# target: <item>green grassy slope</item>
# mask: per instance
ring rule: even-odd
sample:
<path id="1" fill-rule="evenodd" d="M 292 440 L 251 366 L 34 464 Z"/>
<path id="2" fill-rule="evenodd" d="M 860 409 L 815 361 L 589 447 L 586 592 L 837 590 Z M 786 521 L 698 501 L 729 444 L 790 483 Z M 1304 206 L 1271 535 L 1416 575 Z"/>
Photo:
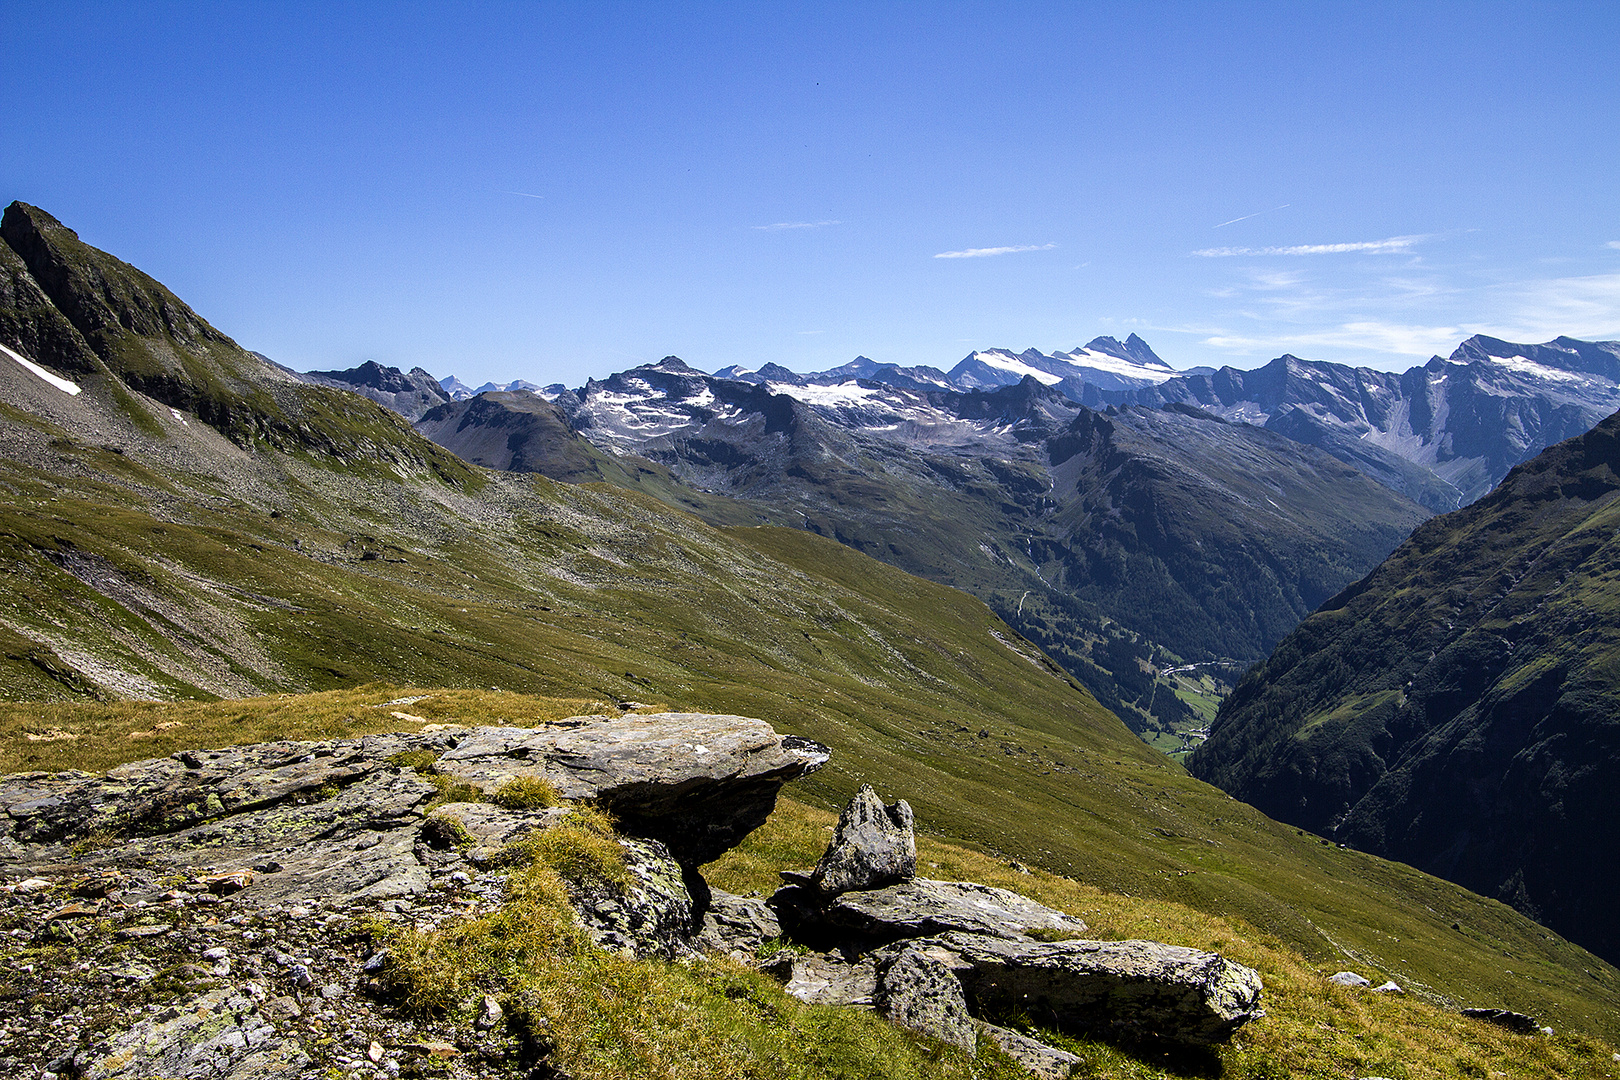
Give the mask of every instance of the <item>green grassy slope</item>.
<path id="1" fill-rule="evenodd" d="M 917 805 L 921 821 L 945 834 L 1119 893 L 1178 900 L 1195 909 L 1238 917 L 1323 964 L 1353 963 L 1450 1002 L 1518 1007 L 1561 1027 L 1609 1032 L 1620 1013 L 1620 973 L 1506 908 L 1397 865 L 1325 845 L 1226 797 L 1146 747 L 1056 666 L 973 598 L 890 567 L 801 529 L 709 526 L 642 493 L 462 469 L 451 478 L 315 453 L 241 445 L 103 374 L 72 399 L 8 361 L 0 369 L 0 605 L 0 673 L 10 768 L 57 768 L 93 764 L 88 744 L 108 737 L 85 725 L 97 698 L 208 698 L 347 689 L 378 679 L 400 686 L 499 688 L 580 700 L 582 711 L 630 700 L 674 708 L 747 713 L 834 747 L 834 761 L 805 784 L 806 797 L 835 807 L 864 779 Z M 158 706 L 124 707 L 137 721 L 110 756 L 150 756 L 171 743 L 265 737 L 263 723 L 159 731 Z M 426 453 L 414 432 L 399 430 L 398 461 Z M 153 437 L 132 419 L 124 401 L 134 401 L 161 431 Z M 487 696 L 482 716 L 507 717 L 504 694 Z"/>
<path id="2" fill-rule="evenodd" d="M 1380 568 L 1312 616 L 1245 680 L 1222 708 L 1209 742 L 1193 756 L 1194 771 L 1276 815 L 1437 873 L 1508 901 L 1614 960 L 1620 947 L 1606 904 L 1620 882 L 1620 845 L 1611 826 L 1620 818 L 1620 437 L 1620 417 L 1611 417 L 1587 434 L 1559 445 L 1514 470 L 1494 493 L 1469 508 L 1427 523 Z"/>

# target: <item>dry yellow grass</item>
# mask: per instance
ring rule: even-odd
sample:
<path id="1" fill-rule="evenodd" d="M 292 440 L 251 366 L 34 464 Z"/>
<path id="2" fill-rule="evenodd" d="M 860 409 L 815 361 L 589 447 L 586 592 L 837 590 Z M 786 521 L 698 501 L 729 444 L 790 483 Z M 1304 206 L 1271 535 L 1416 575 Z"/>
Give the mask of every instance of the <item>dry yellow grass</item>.
<path id="1" fill-rule="evenodd" d="M 1011 889 L 1085 919 L 1096 938 L 1158 940 L 1217 952 L 1258 971 L 1264 980 L 1266 1017 L 1245 1027 L 1231 1044 L 1209 1058 L 1148 1061 L 1100 1043 L 1060 1039 L 1087 1061 L 1083 1075 L 1122 1077 L 1220 1076 L 1224 1078 L 1343 1077 L 1382 1076 L 1397 1080 L 1456 1078 L 1612 1078 L 1620 1075 L 1614 1046 L 1577 1034 L 1521 1036 L 1443 1008 L 1414 994 L 1378 994 L 1341 987 L 1327 980 L 1337 969 L 1357 967 L 1348 957 L 1339 967 L 1311 963 L 1277 939 L 1257 932 L 1241 920 L 1207 914 L 1179 904 L 1110 893 L 1038 870 L 1026 871 L 1005 860 L 922 835 L 918 840 L 919 874 L 940 879 L 973 881 Z M 779 884 L 776 869 L 812 866 L 830 837 L 836 815 L 784 798 L 767 824 L 703 871 L 714 886 L 731 892 L 768 894 Z"/>

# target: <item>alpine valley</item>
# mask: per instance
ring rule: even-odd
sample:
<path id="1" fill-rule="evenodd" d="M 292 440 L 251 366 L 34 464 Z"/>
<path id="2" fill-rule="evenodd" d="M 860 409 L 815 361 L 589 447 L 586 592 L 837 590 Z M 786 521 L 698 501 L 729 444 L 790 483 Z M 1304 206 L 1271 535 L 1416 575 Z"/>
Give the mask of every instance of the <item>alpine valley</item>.
<path id="1" fill-rule="evenodd" d="M 1233 1041 L 1187 1052 L 1111 1036 L 1060 1039 L 1075 1076 L 1613 1075 L 1620 970 L 1506 903 L 1272 818 L 1195 776 L 1131 732 L 1188 723 L 1154 669 L 1259 661 L 1329 597 L 1384 596 L 1380 575 L 1474 523 L 1502 550 L 1530 518 L 1558 558 L 1514 553 L 1497 579 L 1436 585 L 1452 608 L 1413 649 L 1436 648 L 1478 608 L 1526 623 L 1511 633 L 1483 619 L 1507 693 L 1579 667 L 1584 589 L 1602 590 L 1581 553 L 1604 549 L 1600 443 L 1567 443 L 1511 475 L 1499 493 L 1434 523 L 1422 521 L 1605 410 L 1615 345 L 1510 346 L 1476 339 L 1417 378 L 1281 360 L 1276 383 L 1247 372 L 1175 373 L 1134 336 L 1059 354 L 980 352 L 948 372 L 870 364 L 810 377 L 771 369 L 704 375 L 671 358 L 576 388 L 493 387 L 468 395 L 418 369 L 297 374 L 239 346 L 163 286 L 30 205 L 11 203 L 0 224 L 0 754 L 10 783 L 145 799 L 143 817 L 70 837 L 43 833 L 104 806 L 43 797 L 11 806 L 1 856 L 50 840 L 55 863 L 0 895 L 0 1054 L 22 1075 L 160 1076 L 139 1041 L 172 1031 L 276 1033 L 275 1050 L 310 1075 L 374 1075 L 396 1050 L 419 1075 L 614 1077 L 639 1023 L 682 1077 L 748 1040 L 784 1049 L 747 1076 L 1014 1077 L 1019 1067 L 969 1027 L 965 1050 L 788 996 L 749 958 L 628 958 L 592 946 L 520 977 L 502 966 L 542 939 L 511 910 L 578 900 L 481 849 L 468 829 L 506 812 L 437 768 L 468 728 L 579 730 L 701 712 L 771 738 L 805 773 L 761 828 L 713 861 L 626 885 L 624 854 L 600 809 L 550 807 L 579 864 L 611 849 L 621 890 L 692 886 L 690 918 L 720 893 L 770 890 L 779 870 L 811 865 L 862 782 L 915 808 L 917 869 L 1021 890 L 1111 939 L 1162 939 L 1231 957 L 1264 983 L 1263 1008 Z M 252 874 L 151 882 L 150 906 L 119 905 L 117 875 L 80 879 L 80 864 L 188 845 L 186 859 L 226 862 L 233 824 L 251 811 L 313 843 L 326 818 L 357 860 L 398 841 L 400 858 L 444 869 L 429 889 L 367 918 L 294 901 L 250 910 Z M 1554 1033 L 1520 1034 L 1460 1013 L 1465 1005 L 1520 1014 Z M 417 809 L 395 819 L 363 800 L 360 774 Z M 160 774 L 215 794 L 162 800 L 133 778 Z M 325 786 L 271 791 L 286 753 Z M 1184 710 L 1213 709 L 1216 685 L 1185 683 L 1173 697 Z M 399 1045 L 343 1041 L 359 1015 Z M 1331 980 L 1347 969 L 1400 989 L 1382 994 Z M 1538 581 L 1557 619 L 1535 624 L 1528 587 Z M 84 1058 L 115 1027 L 135 1050 Z M 284 852 L 253 870 L 272 884 L 294 861 Z M 435 981 L 446 955 L 488 963 Z M 1574 795 L 1554 813 L 1590 835 Z M 444 804 L 472 826 L 417 818 Z M 990 1026 L 1039 1026 L 1011 1007 Z M 1524 894 L 1558 912 L 1528 869 Z M 681 752 L 700 764 L 712 748 L 693 736 Z M 1399 673 L 1364 692 L 1400 698 Z M 1440 675 L 1407 697 L 1441 700 Z M 253 785 L 230 771 L 251 758 Z"/>
<path id="2" fill-rule="evenodd" d="M 972 593 L 1042 648 L 1145 739 L 1174 754 L 1192 747 L 1236 673 L 1264 656 L 1308 613 L 1379 563 L 1426 515 L 1472 501 L 1541 448 L 1586 430 L 1620 405 L 1620 345 L 1559 340 L 1539 347 L 1478 338 L 1401 375 L 1284 356 L 1253 372 L 1230 369 L 1178 374 L 1133 334 L 1123 343 L 1105 336 L 1067 353 L 976 351 L 949 370 L 881 365 L 863 357 L 832 370 L 802 376 L 775 365 L 703 374 L 672 357 L 569 390 L 555 384 L 537 392 L 492 391 L 422 409 L 380 386 L 407 378 L 431 388 L 428 373 L 360 369 L 321 373 L 402 411 L 422 433 L 471 462 L 566 480 L 613 479 L 659 467 L 691 488 L 674 500 L 715 524 L 754 521 L 810 529 L 907 571 Z"/>

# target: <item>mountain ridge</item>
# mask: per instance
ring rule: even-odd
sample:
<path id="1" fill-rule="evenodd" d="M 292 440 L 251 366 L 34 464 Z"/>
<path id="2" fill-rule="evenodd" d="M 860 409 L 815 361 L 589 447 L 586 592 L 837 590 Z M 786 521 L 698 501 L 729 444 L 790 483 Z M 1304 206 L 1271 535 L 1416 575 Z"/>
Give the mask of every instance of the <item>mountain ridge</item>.
<path id="1" fill-rule="evenodd" d="M 1324 605 L 1239 683 L 1189 764 L 1193 772 L 1280 818 L 1382 855 L 1398 858 L 1502 900 L 1611 958 L 1620 956 L 1620 941 L 1606 915 L 1620 847 L 1602 824 L 1620 813 L 1614 793 L 1620 783 L 1620 682 L 1613 674 L 1620 641 L 1613 580 L 1620 569 L 1620 414 L 1516 467 L 1492 494 L 1464 509 L 1426 523 L 1380 567 Z"/>

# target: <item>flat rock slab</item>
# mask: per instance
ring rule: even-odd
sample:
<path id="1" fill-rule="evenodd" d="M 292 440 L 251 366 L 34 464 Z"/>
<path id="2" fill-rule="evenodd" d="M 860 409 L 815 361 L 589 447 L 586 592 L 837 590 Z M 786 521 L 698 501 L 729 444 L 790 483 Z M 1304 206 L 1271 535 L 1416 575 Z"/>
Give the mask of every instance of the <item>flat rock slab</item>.
<path id="1" fill-rule="evenodd" d="M 482 803 L 446 805 L 432 816 L 455 819 L 459 834 L 429 820 L 427 804 L 438 793 L 433 783 L 395 762 L 401 753 L 436 755 L 435 768 L 492 795 L 512 776 L 544 775 L 569 798 L 598 798 L 617 814 L 626 831 L 661 843 L 686 869 L 721 853 L 766 819 L 782 784 L 819 767 L 829 755 L 819 744 L 776 734 L 764 721 L 734 716 L 663 714 L 612 718 L 579 717 L 541 728 L 454 728 L 321 742 L 277 742 L 184 753 L 122 765 L 101 776 L 79 772 L 14 774 L 0 778 L 0 872 L 15 880 L 37 875 L 55 882 L 72 868 L 138 868 L 146 882 L 178 873 L 204 875 L 245 902 L 282 903 L 320 896 L 348 903 L 422 895 L 434 877 L 488 862 L 501 844 L 561 817 L 562 810 L 513 811 Z M 74 842 L 89 837 L 103 842 L 90 852 L 72 850 Z M 473 840 L 471 851 L 460 851 L 457 836 Z"/>
<path id="2" fill-rule="evenodd" d="M 1058 1030 L 1092 1032 L 1116 1038 L 1204 1045 L 1225 1041 L 1242 1025 L 1264 1014 L 1259 1005 L 1262 983 L 1256 972 L 1213 953 L 1149 941 L 1069 941 L 1043 943 L 955 933 L 891 946 L 877 953 L 880 965 L 886 952 L 918 948 L 950 965 L 962 983 L 968 1001 L 976 1014 L 1020 1009 L 1034 1021 Z"/>
<path id="3" fill-rule="evenodd" d="M 811 953 L 806 955 L 783 957 L 765 968 L 783 980 L 785 993 L 811 1004 L 874 1007 L 878 988 L 878 978 L 875 964 L 869 959 L 853 964 L 842 962 L 825 954 Z"/>
<path id="4" fill-rule="evenodd" d="M 438 759 L 439 770 L 492 792 L 513 777 L 541 777 L 552 783 L 565 799 L 596 799 L 617 814 L 631 831 L 663 841 L 681 862 L 693 867 L 717 857 L 766 820 L 782 785 L 818 769 L 831 756 L 827 748 L 806 739 L 780 736 L 762 720 L 727 715 L 664 713 L 565 722 L 536 729 L 474 728 Z"/>
<path id="5" fill-rule="evenodd" d="M 1085 922 L 1011 891 L 975 883 L 916 879 L 878 889 L 846 892 L 823 904 L 817 903 L 814 894 L 797 886 L 784 887 L 771 900 L 782 911 L 792 910 L 791 922 L 798 928 L 877 944 L 907 938 L 934 936 L 954 931 L 1018 939 L 1033 931 L 1077 937 L 1087 930 Z"/>

